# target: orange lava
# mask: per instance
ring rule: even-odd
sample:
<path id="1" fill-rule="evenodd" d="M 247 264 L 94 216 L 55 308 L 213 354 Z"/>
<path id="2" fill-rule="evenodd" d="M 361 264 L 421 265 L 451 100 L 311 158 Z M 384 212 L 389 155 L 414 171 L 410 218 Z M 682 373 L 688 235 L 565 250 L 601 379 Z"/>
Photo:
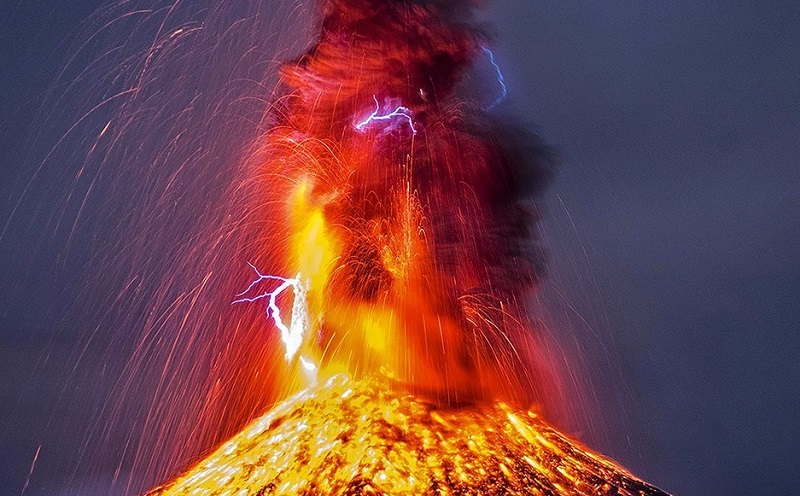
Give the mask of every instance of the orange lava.
<path id="1" fill-rule="evenodd" d="M 560 433 L 534 413 L 517 410 L 503 403 L 459 409 L 443 409 L 379 380 L 353 381 L 339 374 L 317 388 L 307 390 L 278 405 L 173 482 L 153 490 L 148 496 L 219 495 L 365 495 L 421 495 L 426 494 L 449 495 L 666 495 L 657 489 L 639 480 L 612 461 L 596 454 Z"/>

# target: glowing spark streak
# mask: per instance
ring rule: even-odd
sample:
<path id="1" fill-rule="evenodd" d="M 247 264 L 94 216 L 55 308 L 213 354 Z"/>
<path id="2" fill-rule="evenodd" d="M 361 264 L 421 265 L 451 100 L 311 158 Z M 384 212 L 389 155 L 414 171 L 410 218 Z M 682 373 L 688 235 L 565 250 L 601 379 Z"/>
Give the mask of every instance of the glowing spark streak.
<path id="1" fill-rule="evenodd" d="M 507 98 L 508 93 L 503 74 L 500 68 L 496 62 L 494 56 L 493 52 L 489 49 L 485 47 L 481 47 L 488 56 L 490 62 L 494 68 L 496 72 L 497 76 L 501 89 L 501 94 L 492 104 L 485 108 L 485 110 L 491 110 L 494 108 Z"/>
<path id="2" fill-rule="evenodd" d="M 41 444 L 37 449 L 32 462 L 29 472 L 24 485 L 20 494 L 24 494 L 26 490 L 29 486 L 32 475 L 41 450 Z"/>
<path id="3" fill-rule="evenodd" d="M 299 310 L 304 309 L 304 302 L 297 300 L 304 300 L 304 291 L 299 278 L 285 278 L 278 276 L 263 274 L 252 264 L 247 262 L 259 277 L 249 285 L 247 289 L 237 295 L 241 297 L 248 293 L 256 285 L 264 281 L 281 281 L 280 285 L 272 291 L 261 293 L 253 297 L 244 297 L 236 300 L 232 303 L 253 302 L 268 298 L 267 313 L 268 317 L 272 319 L 280 331 L 282 340 L 286 347 L 286 360 L 290 362 L 302 344 L 302 337 L 305 321 Z M 292 320 L 289 328 L 285 325 L 281 317 L 281 312 L 276 300 L 284 291 L 291 287 L 295 296 L 295 304 L 293 308 Z"/>
<path id="4" fill-rule="evenodd" d="M 392 119 L 395 117 L 401 117 L 407 119 L 410 128 L 413 134 L 417 133 L 411 114 L 411 110 L 402 106 L 398 106 L 395 110 L 388 114 L 384 115 L 379 115 L 380 109 L 380 105 L 376 96 L 372 95 L 376 105 L 376 110 L 368 117 L 363 121 L 355 125 L 355 128 L 360 131 L 363 131 L 365 127 L 374 121 L 387 121 Z"/>

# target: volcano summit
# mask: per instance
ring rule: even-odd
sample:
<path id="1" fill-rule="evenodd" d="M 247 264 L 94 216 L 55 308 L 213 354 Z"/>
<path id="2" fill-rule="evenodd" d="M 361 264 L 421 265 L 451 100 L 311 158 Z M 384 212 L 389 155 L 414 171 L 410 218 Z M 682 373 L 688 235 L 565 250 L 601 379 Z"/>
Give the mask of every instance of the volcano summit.
<path id="1" fill-rule="evenodd" d="M 175 481 L 150 492 L 147 496 L 212 495 L 311 495 L 324 494 L 347 495 L 413 495 L 426 494 L 449 495 L 611 495 L 666 496 L 663 492 L 641 481 L 611 461 L 596 454 L 560 433 L 534 413 L 516 410 L 501 402 L 491 406 L 443 409 L 412 395 L 396 390 L 381 380 L 353 381 L 339 374 L 320 387 L 307 390 L 278 405 Z"/>

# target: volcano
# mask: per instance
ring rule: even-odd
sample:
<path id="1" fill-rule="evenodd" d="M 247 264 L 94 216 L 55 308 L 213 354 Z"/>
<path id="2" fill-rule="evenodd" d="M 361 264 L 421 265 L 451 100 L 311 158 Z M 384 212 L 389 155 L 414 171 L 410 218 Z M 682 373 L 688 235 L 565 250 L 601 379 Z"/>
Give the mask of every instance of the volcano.
<path id="1" fill-rule="evenodd" d="M 545 185 L 552 160 L 539 138 L 492 110 L 506 94 L 504 80 L 473 11 L 476 3 L 470 0 L 318 0 L 319 30 L 313 45 L 300 56 L 281 65 L 279 86 L 265 114 L 265 128 L 244 168 L 246 178 L 235 199 L 243 205 L 243 243 L 255 276 L 233 303 L 263 305 L 267 320 L 256 325 L 277 330 L 285 349 L 287 383 L 300 376 L 313 386 L 281 403 L 175 480 L 151 491 L 148 495 L 304 495 L 419 494 L 658 495 L 663 493 L 562 434 L 534 413 L 518 409 L 497 399 L 523 399 L 513 404 L 530 404 L 547 397 L 549 378 L 535 340 L 538 328 L 525 303 L 539 282 L 541 258 L 536 227 L 539 214 L 533 195 Z M 486 98 L 479 83 L 484 79 L 498 94 Z M 480 64 L 492 67 L 487 76 L 473 69 Z"/>
<path id="2" fill-rule="evenodd" d="M 404 495 L 421 494 L 462 495 L 664 495 L 668 494 L 640 480 L 614 463 L 563 435 L 534 412 L 518 410 L 504 403 L 444 409 L 379 379 L 352 380 L 340 374 L 281 403 L 177 479 L 150 492 L 147 496 L 288 494 L 295 495 Z"/>

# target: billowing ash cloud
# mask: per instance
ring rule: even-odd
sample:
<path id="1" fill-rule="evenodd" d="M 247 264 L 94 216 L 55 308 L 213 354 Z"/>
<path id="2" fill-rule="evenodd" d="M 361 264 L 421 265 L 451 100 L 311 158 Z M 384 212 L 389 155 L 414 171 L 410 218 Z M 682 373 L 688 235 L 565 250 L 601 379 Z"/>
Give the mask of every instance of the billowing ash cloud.
<path id="1" fill-rule="evenodd" d="M 283 89 L 272 110 L 271 126 L 264 138 L 263 166 L 273 178 L 266 193 L 277 205 L 296 181 L 310 182 L 309 204 L 323 211 L 326 223 L 340 247 L 324 293 L 339 301 L 323 304 L 317 339 L 329 358 L 339 349 L 352 350 L 355 344 L 339 337 L 348 333 L 335 316 L 343 304 L 351 309 L 367 307 L 390 311 L 402 337 L 387 341 L 406 347 L 405 357 L 394 365 L 400 380 L 423 389 L 457 391 L 466 396 L 482 393 L 499 382 L 526 389 L 509 376 L 525 375 L 524 359 L 515 347 L 531 329 L 523 308 L 525 298 L 540 276 L 541 258 L 535 239 L 536 214 L 531 198 L 545 184 L 553 160 L 550 152 L 535 136 L 518 125 L 484 110 L 491 98 L 464 91 L 464 76 L 488 53 L 487 38 L 472 20 L 473 2 L 358 0 L 325 0 L 319 3 L 320 27 L 316 41 L 302 56 L 282 68 Z M 369 349 L 355 369 L 370 370 Z M 289 255 L 284 262 L 288 272 L 295 262 Z"/>

